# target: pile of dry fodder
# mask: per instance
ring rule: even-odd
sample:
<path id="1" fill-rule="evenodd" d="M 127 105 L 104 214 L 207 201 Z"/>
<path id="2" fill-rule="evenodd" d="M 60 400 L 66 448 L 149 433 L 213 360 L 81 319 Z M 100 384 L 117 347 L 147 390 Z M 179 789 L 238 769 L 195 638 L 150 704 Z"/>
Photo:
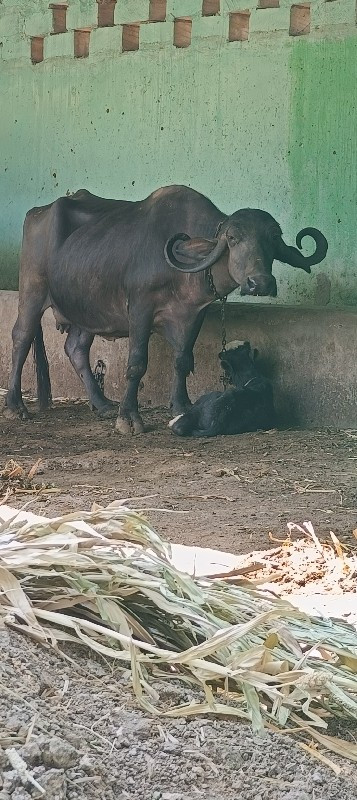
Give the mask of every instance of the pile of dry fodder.
<path id="1" fill-rule="evenodd" d="M 56 493 L 59 491 L 50 484 L 40 483 L 34 483 L 35 476 L 38 471 L 41 464 L 41 459 L 37 460 L 30 469 L 27 469 L 12 459 L 6 463 L 4 467 L 0 472 L 0 503 L 6 503 L 13 495 L 40 494 L 46 495 Z"/>
<path id="2" fill-rule="evenodd" d="M 15 519 L 0 526 L 0 613 L 5 623 L 39 640 L 56 646 L 65 640 L 81 642 L 106 658 L 115 659 L 131 672 L 133 688 L 140 705 L 152 714 L 179 715 L 215 714 L 250 720 L 256 732 L 267 726 L 274 730 L 283 729 L 317 742 L 321 746 L 357 761 L 357 746 L 324 733 L 332 717 L 357 720 L 357 631 L 343 622 L 308 617 L 286 601 L 264 591 L 244 577 L 233 583 L 222 579 L 192 578 L 176 569 L 171 563 L 169 548 L 143 516 L 117 502 L 105 508 L 96 506 L 89 512 L 67 514 L 49 521 L 33 523 Z M 152 684 L 152 677 L 170 680 L 181 680 L 200 689 L 194 703 L 170 709 L 163 708 Z"/>

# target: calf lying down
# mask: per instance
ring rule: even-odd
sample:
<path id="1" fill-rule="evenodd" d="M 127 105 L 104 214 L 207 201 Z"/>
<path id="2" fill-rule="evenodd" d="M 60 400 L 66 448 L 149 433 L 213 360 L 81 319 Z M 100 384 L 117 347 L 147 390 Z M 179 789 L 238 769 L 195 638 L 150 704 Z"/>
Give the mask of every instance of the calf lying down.
<path id="1" fill-rule="evenodd" d="M 267 430 L 275 427 L 275 415 L 272 388 L 268 380 L 261 375 L 254 364 L 258 354 L 257 350 L 252 350 L 249 342 L 232 342 L 227 347 L 226 351 L 220 353 L 219 358 L 230 383 L 232 387 L 223 392 L 215 391 L 204 395 L 198 399 L 186 413 L 177 417 L 170 421 L 169 425 L 174 433 L 180 436 L 209 437 L 220 435 L 229 435 L 260 430 Z"/>

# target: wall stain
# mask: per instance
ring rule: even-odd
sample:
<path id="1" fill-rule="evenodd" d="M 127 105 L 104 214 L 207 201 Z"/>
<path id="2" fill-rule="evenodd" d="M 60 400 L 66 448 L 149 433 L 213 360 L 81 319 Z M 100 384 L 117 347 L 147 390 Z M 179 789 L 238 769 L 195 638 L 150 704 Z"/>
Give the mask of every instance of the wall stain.
<path id="1" fill-rule="evenodd" d="M 324 232 L 329 242 L 329 250 L 324 266 L 328 267 L 331 279 L 331 298 L 334 304 L 356 305 L 357 301 L 357 245 L 356 222 L 357 194 L 357 36 L 341 40 L 298 41 L 291 52 L 292 90 L 288 160 L 291 172 L 291 184 L 296 214 L 300 215 L 304 223 L 317 225 Z M 315 299 L 320 294 L 316 286 Z"/>

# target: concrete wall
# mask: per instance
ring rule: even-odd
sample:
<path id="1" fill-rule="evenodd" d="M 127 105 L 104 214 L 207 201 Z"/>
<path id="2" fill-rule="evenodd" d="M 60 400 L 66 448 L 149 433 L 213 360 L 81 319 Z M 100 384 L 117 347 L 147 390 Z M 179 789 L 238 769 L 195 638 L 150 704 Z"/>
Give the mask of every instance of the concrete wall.
<path id="1" fill-rule="evenodd" d="M 53 12 L 47 0 L 1 0 L 0 5 L 0 289 L 15 289 L 22 222 L 27 209 L 83 186 L 105 196 L 138 199 L 158 186 L 175 182 L 186 183 L 204 192 L 227 213 L 246 205 L 263 207 L 277 217 L 292 244 L 298 230 L 306 225 L 320 226 L 330 242 L 328 257 L 310 276 L 282 265 L 274 265 L 280 294 L 274 305 L 354 306 L 357 298 L 356 170 L 357 49 L 356 0 L 311 0 L 310 9 L 281 0 L 278 8 L 256 8 L 270 3 L 257 0 L 220 0 L 220 15 L 202 16 L 202 9 L 210 10 L 208 0 L 167 0 L 166 21 L 151 22 L 164 3 L 153 0 L 117 0 L 113 27 L 97 27 L 98 3 L 94 0 L 69 0 L 65 32 L 53 35 Z M 183 48 L 174 46 L 175 18 L 192 18 L 192 29 Z M 231 13 L 249 9 L 251 17 L 235 18 Z M 247 41 L 229 41 L 229 37 L 248 35 Z M 128 29 L 125 25 L 142 21 L 140 28 Z M 123 51 L 123 47 L 138 46 L 137 51 Z"/>
<path id="2" fill-rule="evenodd" d="M 109 13 L 110 0 L 69 0 L 64 32 L 55 34 L 59 8 L 49 8 L 49 0 L 0 0 L 0 289 L 16 289 L 22 222 L 27 209 L 83 187 L 105 196 L 137 200 L 161 185 L 180 182 L 202 191 L 227 213 L 246 205 L 268 209 L 280 222 L 287 240 L 293 243 L 297 231 L 306 225 L 319 226 L 329 240 L 328 257 L 310 276 L 281 264 L 274 265 L 279 295 L 277 300 L 245 299 L 229 311 L 229 336 L 249 339 L 263 351 L 266 369 L 274 377 L 282 420 L 287 424 L 356 426 L 356 356 L 357 252 L 356 217 L 357 185 L 357 58 L 356 0 L 311 0 L 310 4 L 294 5 L 292 1 L 278 0 L 220 0 L 218 15 L 204 16 L 214 5 L 211 0 L 121 0 L 114 4 L 113 27 L 98 27 L 98 11 Z M 216 384 L 216 356 L 221 342 L 216 308 L 210 312 L 196 348 L 197 372 L 191 383 L 194 396 Z M 81 388 L 63 353 L 63 342 L 48 313 L 44 322 L 55 395 L 80 396 Z M 167 346 L 153 339 L 150 366 L 141 400 L 148 405 L 167 402 L 171 366 Z M 92 358 L 103 357 L 108 365 L 107 388 L 112 397 L 120 397 L 127 353 L 127 342 L 112 344 L 96 340 Z M 16 293 L 0 292 L 0 365 L 4 386 L 7 382 L 11 350 L 10 333 L 16 314 Z M 34 385 L 31 364 L 26 365 L 25 386 Z M 164 11 L 165 21 L 153 22 Z"/>
<path id="3" fill-rule="evenodd" d="M 334 311 L 325 309 L 291 309 L 257 306 L 236 308 L 232 306 L 227 310 L 227 329 L 229 339 L 249 339 L 261 352 L 261 368 L 272 379 L 281 424 L 288 426 L 357 428 L 357 361 L 355 357 L 357 311 L 349 310 Z M 195 375 L 189 379 L 189 389 L 193 399 L 206 390 L 220 387 L 217 355 L 221 342 L 220 320 L 217 308 L 209 311 L 195 349 L 196 368 Z M 63 351 L 64 339 L 56 330 L 51 311 L 44 315 L 44 329 L 54 397 L 84 397 L 83 389 Z M 139 396 L 142 406 L 168 404 L 172 364 L 170 349 L 160 338 L 154 336 L 151 341 L 148 372 L 144 380 L 144 389 Z M 92 364 L 101 357 L 107 365 L 105 391 L 112 399 L 120 399 L 124 388 L 127 353 L 127 340 L 112 343 L 96 338 L 92 352 Z M 11 349 L 10 332 L 17 314 L 17 292 L 0 292 L 0 369 L 6 383 L 10 364 Z M 24 388 L 33 394 L 35 388 L 33 366 L 29 358 L 24 373 Z"/>

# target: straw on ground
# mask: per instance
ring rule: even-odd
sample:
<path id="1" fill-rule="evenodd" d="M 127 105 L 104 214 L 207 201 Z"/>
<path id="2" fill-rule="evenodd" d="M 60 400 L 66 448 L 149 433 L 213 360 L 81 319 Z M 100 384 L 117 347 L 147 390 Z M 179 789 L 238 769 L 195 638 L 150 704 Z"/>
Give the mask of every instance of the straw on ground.
<path id="1" fill-rule="evenodd" d="M 91 512 L 71 513 L 45 522 L 31 523 L 16 519 L 0 526 L 0 613 L 6 623 L 40 641 L 59 646 L 66 640 L 79 642 L 107 658 L 115 659 L 126 669 L 130 668 L 134 692 L 141 706 L 151 713 L 169 716 L 207 714 L 225 715 L 251 721 L 255 732 L 267 726 L 300 733 L 307 740 L 314 738 L 320 746 L 357 761 L 357 746 L 326 735 L 329 720 L 335 716 L 357 720 L 357 632 L 345 623 L 308 617 L 286 601 L 264 591 L 244 577 L 232 583 L 223 579 L 194 579 L 178 571 L 171 562 L 169 548 L 142 515 L 116 501 L 106 508 L 95 506 Z M 199 688 L 197 702 L 175 708 L 165 709 L 151 683 L 151 676 L 188 682 Z"/>

